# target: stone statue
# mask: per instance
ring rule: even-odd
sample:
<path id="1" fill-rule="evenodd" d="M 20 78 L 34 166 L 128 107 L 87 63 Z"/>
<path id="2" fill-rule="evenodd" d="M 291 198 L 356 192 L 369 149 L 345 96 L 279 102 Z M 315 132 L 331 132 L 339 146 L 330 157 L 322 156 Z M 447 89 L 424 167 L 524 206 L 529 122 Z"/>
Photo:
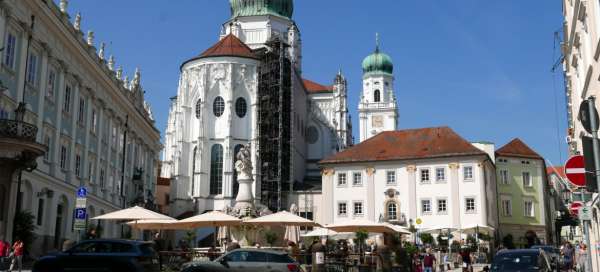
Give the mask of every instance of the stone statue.
<path id="1" fill-rule="evenodd" d="M 87 43 L 89 46 L 93 46 L 94 42 L 94 32 L 90 30 L 89 32 L 88 30 L 87 37 Z"/>
<path id="2" fill-rule="evenodd" d="M 106 45 L 103 41 L 100 46 L 99 52 L 98 55 L 101 60 L 104 60 L 105 58 L 105 47 Z"/>
<path id="3" fill-rule="evenodd" d="M 78 31 L 82 30 L 81 29 L 81 21 L 82 19 L 81 14 L 82 13 L 78 12 L 74 21 L 74 28 Z"/>
<path id="4" fill-rule="evenodd" d="M 292 204 L 291 205 L 289 211 L 290 213 L 297 214 L 299 210 L 298 206 L 294 203 Z"/>
<path id="5" fill-rule="evenodd" d="M 129 89 L 130 87 L 129 76 L 125 76 L 124 83 L 123 81 L 123 86 L 125 89 Z"/>
<path id="6" fill-rule="evenodd" d="M 248 179 L 252 177 L 252 172 L 253 168 L 252 166 L 251 151 L 251 147 L 249 143 L 248 143 L 240 149 L 239 153 L 237 154 L 235 166 L 238 173 L 239 178 L 242 179 Z"/>
<path id="7" fill-rule="evenodd" d="M 60 6 L 60 11 L 64 14 L 68 13 L 67 12 L 68 4 L 68 0 L 61 0 L 60 3 L 59 8 Z"/>
<path id="8" fill-rule="evenodd" d="M 116 78 L 120 80 L 122 79 L 123 73 L 123 68 L 121 67 L 119 67 L 116 72 Z"/>
<path id="9" fill-rule="evenodd" d="M 138 87 L 140 84 L 141 77 L 141 73 L 139 68 L 136 68 L 134 77 L 131 83 L 131 87 L 134 88 Z"/>
<path id="10" fill-rule="evenodd" d="M 113 55 L 112 54 L 109 58 L 108 64 L 108 68 L 112 71 L 114 71 L 115 63 L 115 59 Z"/>

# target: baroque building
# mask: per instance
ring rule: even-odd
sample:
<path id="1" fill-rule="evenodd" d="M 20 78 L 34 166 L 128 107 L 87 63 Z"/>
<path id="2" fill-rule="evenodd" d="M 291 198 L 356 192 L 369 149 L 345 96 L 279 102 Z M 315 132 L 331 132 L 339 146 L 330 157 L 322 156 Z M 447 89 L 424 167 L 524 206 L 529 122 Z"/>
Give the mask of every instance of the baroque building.
<path id="1" fill-rule="evenodd" d="M 187 213 L 202 213 L 209 210 L 220 210 L 233 205 L 237 194 L 237 179 L 234 167 L 236 155 L 243 144 L 251 143 L 254 186 L 253 191 L 256 202 L 274 210 L 285 209 L 297 184 L 320 180 L 320 170 L 316 162 L 327 156 L 344 149 L 352 144 L 352 129 L 347 104 L 347 82 L 341 72 L 335 75 L 332 86 L 322 85 L 302 77 L 302 45 L 301 32 L 292 18 L 294 4 L 292 0 L 257 1 L 241 0 L 230 0 L 232 16 L 222 24 L 218 41 L 202 53 L 182 64 L 179 86 L 176 96 L 172 98 L 165 138 L 165 144 L 162 176 L 171 179 L 170 209 L 172 217 Z"/>
<path id="2" fill-rule="evenodd" d="M 31 247 L 33 256 L 55 249 L 61 249 L 64 239 L 79 240 L 73 222 L 77 187 L 88 188 L 87 207 L 88 218 L 136 204 L 152 203 L 153 199 L 159 153 L 161 149 L 160 134 L 155 127 L 149 105 L 145 102 L 140 72 L 136 71 L 132 81 L 123 78 L 122 68 L 116 68 L 114 57 L 106 57 L 104 43 L 95 43 L 93 30 L 84 34 L 81 28 L 82 14 L 72 17 L 68 12 L 68 0 L 61 0 L 58 6 L 54 1 L 20 0 L 0 1 L 0 34 L 3 48 L 0 69 L 0 80 L 5 89 L 0 95 L 0 125 L 15 117 L 13 112 L 21 102 L 26 106 L 24 121 L 35 126 L 37 132 L 32 140 L 46 147 L 45 155 L 39 158 L 30 172 L 23 171 L 21 178 L 16 175 L 5 177 L 6 171 L 0 174 L 0 235 L 12 240 L 14 214 L 17 209 L 30 212 L 34 217 L 36 239 Z M 103 237 L 119 237 L 122 228 L 115 223 L 89 222 L 88 226 L 102 223 Z"/>

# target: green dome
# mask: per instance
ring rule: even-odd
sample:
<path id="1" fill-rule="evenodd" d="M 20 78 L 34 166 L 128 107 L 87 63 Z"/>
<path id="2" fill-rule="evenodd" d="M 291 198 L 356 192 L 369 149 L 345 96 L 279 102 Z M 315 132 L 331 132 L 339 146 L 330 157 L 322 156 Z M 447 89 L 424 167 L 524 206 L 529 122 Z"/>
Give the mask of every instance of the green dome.
<path id="1" fill-rule="evenodd" d="M 393 70 L 394 68 L 392 60 L 388 55 L 379 51 L 378 47 L 375 52 L 364 59 L 362 66 L 363 72 L 364 74 L 377 73 L 393 74 Z"/>
<path id="2" fill-rule="evenodd" d="M 291 18 L 293 14 L 293 0 L 230 0 L 231 9 L 232 17 L 245 16 L 270 15 L 283 16 L 281 17 Z"/>

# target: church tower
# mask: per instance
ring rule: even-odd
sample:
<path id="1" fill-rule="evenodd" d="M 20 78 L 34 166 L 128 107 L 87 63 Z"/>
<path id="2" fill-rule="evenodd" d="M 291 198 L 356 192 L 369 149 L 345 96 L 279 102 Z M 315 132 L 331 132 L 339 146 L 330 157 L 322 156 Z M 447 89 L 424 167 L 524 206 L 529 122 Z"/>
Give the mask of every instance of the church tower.
<path id="1" fill-rule="evenodd" d="M 396 98 L 394 94 L 394 88 L 393 63 L 391 58 L 387 54 L 380 52 L 379 40 L 378 36 L 375 52 L 364 59 L 362 64 L 363 74 L 363 89 L 359 104 L 360 143 L 372 137 L 381 132 L 397 130 L 398 126 L 398 111 Z"/>

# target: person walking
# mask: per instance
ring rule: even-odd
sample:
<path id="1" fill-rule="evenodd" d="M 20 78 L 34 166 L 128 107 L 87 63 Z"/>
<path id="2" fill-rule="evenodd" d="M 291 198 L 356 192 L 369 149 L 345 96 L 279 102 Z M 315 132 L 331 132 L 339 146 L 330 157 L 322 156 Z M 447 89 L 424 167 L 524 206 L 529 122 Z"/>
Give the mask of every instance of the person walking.
<path id="1" fill-rule="evenodd" d="M 431 249 L 427 249 L 426 252 L 426 254 L 423 261 L 424 267 L 424 272 L 432 272 L 434 271 L 433 267 L 434 268 L 437 262 L 437 260 L 433 254 L 431 253 Z"/>
<path id="2" fill-rule="evenodd" d="M 16 266 L 18 271 L 21 272 L 22 270 L 22 261 L 24 250 L 24 245 L 22 241 L 18 238 L 17 239 L 13 245 L 12 250 L 13 248 L 13 258 L 12 263 L 9 269 L 9 271 L 14 271 Z"/>
<path id="3" fill-rule="evenodd" d="M 578 270 L 580 272 L 589 272 L 589 268 L 587 266 L 588 258 L 589 258 L 586 245 L 582 243 L 580 246 L 580 248 L 578 254 L 577 262 Z"/>
<path id="4" fill-rule="evenodd" d="M 572 271 L 573 267 L 575 250 L 569 242 L 566 242 L 561 251 L 561 253 L 563 256 L 563 260 L 564 268 L 568 271 Z"/>

